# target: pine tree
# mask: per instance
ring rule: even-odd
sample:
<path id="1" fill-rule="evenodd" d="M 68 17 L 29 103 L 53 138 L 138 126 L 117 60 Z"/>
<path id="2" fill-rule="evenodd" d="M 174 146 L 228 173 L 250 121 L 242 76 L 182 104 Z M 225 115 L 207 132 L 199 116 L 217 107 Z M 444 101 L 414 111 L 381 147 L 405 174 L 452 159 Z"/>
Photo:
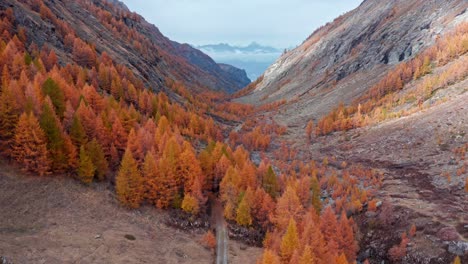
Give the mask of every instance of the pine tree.
<path id="1" fill-rule="evenodd" d="M 4 88 L 0 96 L 0 146 L 2 150 L 7 150 L 10 143 L 14 136 L 14 131 L 19 117 L 15 110 L 16 107 L 14 105 L 15 101 L 12 94 L 8 88 Z"/>
<path id="2" fill-rule="evenodd" d="M 337 241 L 340 234 L 338 234 L 339 231 L 337 219 L 335 214 L 332 209 L 329 205 L 325 210 L 323 214 L 321 215 L 320 228 L 324 236 L 328 249 L 333 253 L 338 251 L 338 246 Z"/>
<path id="3" fill-rule="evenodd" d="M 242 199 L 237 209 L 236 215 L 236 222 L 240 225 L 245 226 L 249 226 L 252 224 L 251 209 L 251 198 L 246 194 L 245 194 Z"/>
<path id="4" fill-rule="evenodd" d="M 171 137 L 165 146 L 162 157 L 160 159 L 158 165 L 158 175 L 155 182 L 154 187 L 158 197 L 157 203 L 157 207 L 162 208 L 168 208 L 171 204 L 176 207 L 180 205 L 178 198 L 181 197 L 182 186 L 180 178 L 177 174 L 178 162 L 178 157 L 180 153 L 180 148 L 175 137 Z M 182 202 L 181 198 L 180 202 Z"/>
<path id="5" fill-rule="evenodd" d="M 138 208 L 142 200 L 142 178 L 138 169 L 137 163 L 133 157 L 130 150 L 126 150 L 123 158 L 121 164 L 121 166 L 116 178 L 116 191 L 118 200 L 124 205 L 133 208 Z"/>
<path id="6" fill-rule="evenodd" d="M 145 188 L 145 198 L 149 200 L 151 202 L 155 204 L 156 204 L 158 196 L 157 190 L 158 188 L 158 179 L 157 164 L 154 156 L 152 152 L 148 152 L 145 157 L 144 162 L 142 168 L 142 175 L 145 185 L 144 190 Z"/>
<path id="7" fill-rule="evenodd" d="M 80 153 L 79 158 L 80 158 L 78 170 L 78 175 L 81 181 L 86 184 L 90 184 L 93 180 L 96 168 L 93 163 L 85 148 L 86 147 L 82 145 L 80 148 Z"/>
<path id="8" fill-rule="evenodd" d="M 136 133 L 135 129 L 131 129 L 128 135 L 127 142 L 127 149 L 130 149 L 132 152 L 132 154 L 136 161 L 140 164 L 143 162 L 145 154 L 143 150 L 143 146 L 141 144 L 141 138 L 137 137 L 137 133 Z"/>
<path id="9" fill-rule="evenodd" d="M 280 247 L 281 257 L 282 261 L 287 263 L 291 258 L 294 252 L 298 247 L 299 246 L 299 242 L 296 223 L 293 218 L 290 218 L 288 227 L 282 239 Z"/>
<path id="10" fill-rule="evenodd" d="M 275 214 L 275 222 L 280 230 L 283 230 L 287 227 L 290 217 L 297 219 L 302 214 L 303 208 L 294 188 L 292 186 L 288 186 L 282 196 L 278 199 L 277 206 Z"/>
<path id="11" fill-rule="evenodd" d="M 37 119 L 32 113 L 28 114 L 24 113 L 20 116 L 18 124 L 15 130 L 15 135 L 13 143 L 13 149 L 12 156 L 19 162 L 23 164 L 26 171 L 37 173 L 41 176 L 43 176 L 49 173 L 50 163 L 48 155 L 46 139 Z"/>
<path id="12" fill-rule="evenodd" d="M 176 170 L 175 163 L 172 163 L 170 158 L 166 157 L 162 157 L 159 161 L 158 168 L 158 175 L 156 178 L 154 186 L 158 198 L 157 199 L 156 206 L 159 208 L 166 208 L 173 204 L 174 200 L 177 196 L 178 192 L 178 186 L 176 180 Z"/>
<path id="13" fill-rule="evenodd" d="M 304 249 L 303 253 L 299 261 L 299 264 L 316 264 L 317 262 L 317 261 L 311 249 L 310 245 L 307 245 Z"/>
<path id="14" fill-rule="evenodd" d="M 352 227 L 349 220 L 347 219 L 346 215 L 343 210 L 339 223 L 339 232 L 340 236 L 338 240 L 338 245 L 341 252 L 344 252 L 345 256 L 346 256 L 347 260 L 352 261 L 356 259 L 356 253 L 358 249 L 358 247 L 357 243 L 354 238 L 353 228 Z"/>
<path id="15" fill-rule="evenodd" d="M 86 146 L 87 152 L 92 161 L 92 162 L 95 167 L 95 175 L 100 181 L 104 180 L 109 170 L 108 162 L 107 161 L 103 150 L 101 145 L 98 143 L 96 139 L 91 140 L 93 141 L 88 142 Z"/>
<path id="16" fill-rule="evenodd" d="M 299 253 L 297 249 L 295 250 L 294 250 L 293 254 L 290 260 L 289 259 L 289 264 L 299 264 Z"/>
<path id="17" fill-rule="evenodd" d="M 263 178 L 262 184 L 263 188 L 272 198 L 276 198 L 278 194 L 279 188 L 278 182 L 277 181 L 277 177 L 273 170 L 274 169 L 270 166 L 269 166 L 267 171 Z"/>
<path id="18" fill-rule="evenodd" d="M 280 260 L 278 256 L 272 251 L 268 249 L 266 249 L 263 255 L 261 262 L 261 264 L 280 264 Z"/>
<path id="19" fill-rule="evenodd" d="M 65 111 L 65 102 L 63 92 L 61 88 L 59 86 L 54 80 L 49 77 L 45 81 L 42 86 L 42 90 L 44 94 L 45 95 L 49 96 L 55 108 L 55 111 L 60 118 L 62 118 Z"/>
<path id="20" fill-rule="evenodd" d="M 321 212 L 322 207 L 321 200 L 321 191 L 319 183 L 315 175 L 313 175 L 311 181 L 311 185 L 310 189 L 312 193 L 311 202 L 312 200 L 312 205 L 317 213 L 320 214 Z"/>
<path id="21" fill-rule="evenodd" d="M 237 206 L 239 195 L 238 183 L 240 182 L 239 174 L 237 169 L 231 166 L 228 169 L 225 175 L 220 184 L 220 196 L 222 201 L 226 204 L 224 212 L 226 218 L 231 220 L 235 220 L 235 210 Z"/>
<path id="22" fill-rule="evenodd" d="M 201 177 L 202 173 L 201 167 L 199 162 L 196 158 L 194 151 L 192 147 L 189 142 L 184 142 L 184 151 L 180 155 L 178 165 L 178 174 L 180 178 L 180 183 L 184 182 L 184 188 L 185 192 L 190 192 L 191 188 L 192 189 L 196 179 Z"/>
<path id="23" fill-rule="evenodd" d="M 309 218 L 308 216 L 304 221 L 305 223 L 305 227 L 301 235 L 301 243 L 309 244 L 312 251 L 312 255 L 317 259 L 317 263 L 325 263 L 329 262 L 329 256 L 323 235 L 319 228 L 318 224 L 319 220 L 314 220 L 315 216 L 309 214 Z"/>
<path id="24" fill-rule="evenodd" d="M 185 211 L 192 214 L 192 215 L 196 215 L 199 213 L 200 207 L 198 203 L 197 199 L 190 194 L 186 194 L 184 198 L 182 203 L 182 207 L 181 208 Z"/>
<path id="25" fill-rule="evenodd" d="M 69 130 L 72 124 L 75 113 L 75 110 L 72 105 L 70 101 L 67 101 L 65 107 L 64 117 L 62 122 L 63 126 L 66 131 L 70 131 Z"/>
<path id="26" fill-rule="evenodd" d="M 111 134 L 112 142 L 119 152 L 119 153 L 123 153 L 123 151 L 125 151 L 127 143 L 127 138 L 128 136 L 119 118 L 115 118 L 115 119 L 112 125 L 112 132 Z"/>
<path id="27" fill-rule="evenodd" d="M 79 147 L 85 144 L 87 140 L 87 136 L 80 119 L 79 119 L 78 115 L 75 114 L 73 118 L 70 130 L 70 136 L 72 141 L 75 146 Z"/>
<path id="28" fill-rule="evenodd" d="M 77 149 L 73 144 L 71 139 L 69 135 L 62 131 L 62 136 L 64 140 L 64 147 L 66 155 L 67 155 L 68 167 L 70 171 L 74 171 L 78 166 L 78 156 Z"/>
<path id="29" fill-rule="evenodd" d="M 40 125 L 42 129 L 45 133 L 47 140 L 47 145 L 52 163 L 52 170 L 61 172 L 65 170 L 68 166 L 68 158 L 66 154 L 64 137 L 63 139 L 62 135 L 62 131 L 59 121 L 56 116 L 53 108 L 50 101 L 49 97 L 46 97 L 43 107 L 42 113 L 40 117 Z"/>

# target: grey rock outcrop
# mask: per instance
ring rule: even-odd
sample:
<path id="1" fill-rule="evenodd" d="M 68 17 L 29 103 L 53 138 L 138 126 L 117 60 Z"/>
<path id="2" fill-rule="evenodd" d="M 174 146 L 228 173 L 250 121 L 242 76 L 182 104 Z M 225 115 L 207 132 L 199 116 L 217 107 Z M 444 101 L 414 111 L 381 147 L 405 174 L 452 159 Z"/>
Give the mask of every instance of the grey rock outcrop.
<path id="1" fill-rule="evenodd" d="M 462 256 L 466 254 L 468 254 L 468 242 L 460 241 L 454 241 L 449 243 L 448 250 L 451 253 L 460 256 Z"/>

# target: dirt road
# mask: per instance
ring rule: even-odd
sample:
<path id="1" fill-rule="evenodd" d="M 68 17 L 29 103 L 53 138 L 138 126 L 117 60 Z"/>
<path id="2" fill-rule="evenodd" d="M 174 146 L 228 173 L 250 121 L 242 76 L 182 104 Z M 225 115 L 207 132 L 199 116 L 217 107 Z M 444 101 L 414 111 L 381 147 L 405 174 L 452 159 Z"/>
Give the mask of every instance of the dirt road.
<path id="1" fill-rule="evenodd" d="M 213 203 L 212 216 L 214 224 L 215 222 L 216 234 L 216 242 L 217 246 L 216 253 L 216 264 L 228 264 L 228 242 L 227 225 L 224 218 L 223 213 L 223 208 L 219 200 L 215 200 Z"/>

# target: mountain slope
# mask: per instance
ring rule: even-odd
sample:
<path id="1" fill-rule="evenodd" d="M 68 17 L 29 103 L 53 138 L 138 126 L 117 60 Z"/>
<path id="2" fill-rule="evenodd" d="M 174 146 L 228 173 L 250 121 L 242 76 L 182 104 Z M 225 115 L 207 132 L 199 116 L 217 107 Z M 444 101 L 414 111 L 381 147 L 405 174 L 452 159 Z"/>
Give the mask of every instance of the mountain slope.
<path id="1" fill-rule="evenodd" d="M 245 71 L 230 65 L 228 67 L 218 64 L 211 58 L 203 52 L 193 48 L 187 44 L 179 44 L 173 42 L 176 52 L 185 58 L 191 63 L 206 72 L 210 72 L 214 76 L 220 80 L 223 80 L 224 83 L 216 84 L 219 86 L 218 89 L 222 89 L 231 94 L 246 86 L 251 82 L 247 75 Z"/>
<path id="2" fill-rule="evenodd" d="M 205 55 L 200 55 L 200 61 L 194 61 L 184 54 L 203 54 L 197 50 L 170 40 L 161 34 L 155 26 L 148 23 L 139 15 L 129 12 L 125 5 L 118 1 L 109 2 L 105 1 L 43 1 L 49 10 L 40 11 L 40 5 L 35 1 L 18 1 L 8 0 L 0 2 L 0 8 L 13 7 L 17 20 L 25 30 L 28 38 L 28 45 L 35 42 L 38 46 L 47 45 L 56 52 L 61 62 L 66 63 L 70 62 L 69 51 L 66 41 L 67 36 L 73 31 L 81 39 L 93 45 L 98 54 L 105 52 L 114 60 L 128 67 L 148 85 L 154 89 L 160 90 L 164 87 L 166 79 L 173 79 L 181 81 L 192 89 L 204 87 L 217 91 L 224 91 L 233 92 L 247 85 L 247 81 L 222 70 L 212 59 Z M 48 12 L 56 15 L 58 19 L 53 18 Z M 187 51 L 181 54 L 181 47 Z M 201 68 L 202 63 L 205 67 Z"/>
<path id="3" fill-rule="evenodd" d="M 356 9 L 336 19 L 332 22 L 319 29 L 313 34 L 299 47 L 283 55 L 265 72 L 263 80 L 258 84 L 251 94 L 240 100 L 244 102 L 269 102 L 281 99 L 294 100 L 294 106 L 288 109 L 293 117 L 290 122 L 298 121 L 295 117 L 312 115 L 316 118 L 328 112 L 341 101 L 348 103 L 372 86 L 387 71 L 393 68 L 397 64 L 413 57 L 426 47 L 432 44 L 438 36 L 451 29 L 457 23 L 467 19 L 466 9 L 468 5 L 466 1 L 461 0 L 439 1 L 380 1 L 366 0 Z"/>
<path id="4" fill-rule="evenodd" d="M 279 123 L 288 126 L 288 131 L 282 138 L 299 151 L 298 157 L 314 159 L 317 163 L 333 163 L 344 171 L 350 171 L 347 164 L 352 164 L 375 171 L 383 177 L 375 193 L 375 199 L 386 205 L 376 211 L 371 203 L 364 204 L 361 212 L 353 215 L 361 233 L 358 261 L 368 260 L 372 263 L 451 263 L 457 254 L 463 262 L 468 261 L 468 236 L 466 223 L 468 203 L 467 120 L 466 104 L 468 97 L 468 1 L 389 1 L 367 0 L 359 7 L 318 30 L 296 49 L 285 54 L 265 72 L 259 82 L 238 94 L 248 94 L 236 100 L 265 105 L 287 99 L 286 103 L 261 115 L 269 116 Z M 330 202 L 338 206 L 341 202 L 334 192 Z M 367 185 L 365 179 L 358 184 Z"/>
<path id="5" fill-rule="evenodd" d="M 38 178 L 25 176 L 15 168 L 0 159 L 0 205 L 4 212 L 0 217 L 1 230 L 0 243 L 0 256 L 8 263 L 36 263 L 40 262 L 55 263 L 207 263 L 213 262 L 212 252 L 199 243 L 203 236 L 195 232 L 180 232 L 168 226 L 172 220 L 168 213 L 157 211 L 148 206 L 132 211 L 122 207 L 117 203 L 109 185 L 97 184 L 91 187 L 78 184 L 72 179 L 56 178 Z M 245 248 L 233 240 L 230 244 L 230 263 L 247 263 L 241 259 L 260 255 L 260 248 Z M 26 194 L 19 197 L 18 193 Z"/>

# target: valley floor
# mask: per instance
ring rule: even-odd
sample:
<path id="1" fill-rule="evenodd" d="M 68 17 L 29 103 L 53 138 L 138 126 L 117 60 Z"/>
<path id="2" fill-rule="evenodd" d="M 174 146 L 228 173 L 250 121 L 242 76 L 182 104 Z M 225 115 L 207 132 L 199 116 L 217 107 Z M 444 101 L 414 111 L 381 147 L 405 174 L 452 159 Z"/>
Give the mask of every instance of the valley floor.
<path id="1" fill-rule="evenodd" d="M 453 252 L 447 253 L 448 246 L 456 242 L 468 245 L 468 194 L 465 190 L 465 181 L 468 174 L 461 169 L 468 163 L 454 153 L 454 149 L 467 144 L 468 118 L 468 93 L 465 92 L 445 102 L 406 117 L 387 121 L 371 127 L 337 133 L 316 139 L 311 145 L 302 144 L 298 139 L 305 138 L 303 129 L 299 128 L 295 129 L 287 136 L 288 140 L 296 142 L 295 147 L 302 149 L 304 155 L 320 161 L 324 156 L 335 157 L 338 162 L 345 160 L 351 164 L 358 164 L 381 171 L 384 175 L 383 185 L 377 196 L 380 200 L 388 200 L 395 206 L 391 216 L 393 224 L 384 230 L 372 228 L 372 216 L 356 216 L 361 226 L 362 237 L 361 253 L 373 260 L 385 259 L 385 255 L 389 247 L 399 242 L 399 236 L 413 224 L 417 226 L 417 233 L 409 249 L 408 263 L 447 263 L 453 260 Z M 462 250 L 462 263 L 468 260 L 468 254 Z"/>
<path id="2" fill-rule="evenodd" d="M 188 233 L 166 226 L 167 213 L 147 206 L 137 210 L 129 210 L 119 206 L 112 190 L 105 184 L 94 184 L 89 187 L 71 179 L 60 177 L 41 178 L 23 175 L 15 168 L 0 159 L 0 255 L 15 263 L 148 263 L 214 263 L 214 253 L 203 247 L 200 242 L 203 231 Z M 247 248 L 232 240 L 229 244 L 229 263 L 254 263 L 261 253 L 259 248 Z"/>

